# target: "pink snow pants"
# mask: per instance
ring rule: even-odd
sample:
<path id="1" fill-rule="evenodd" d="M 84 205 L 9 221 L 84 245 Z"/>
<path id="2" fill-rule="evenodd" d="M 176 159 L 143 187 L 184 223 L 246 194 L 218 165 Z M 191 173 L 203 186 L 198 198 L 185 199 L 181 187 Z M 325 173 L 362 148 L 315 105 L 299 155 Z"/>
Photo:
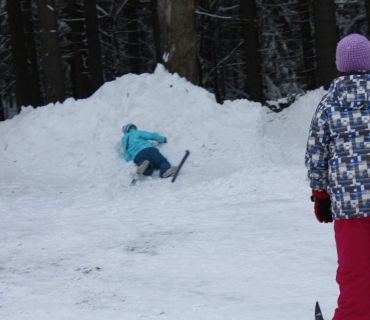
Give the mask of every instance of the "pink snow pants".
<path id="1" fill-rule="evenodd" d="M 338 300 L 338 307 L 335 311 L 333 320 L 370 320 L 370 217 L 364 218 L 357 218 L 346 220 L 334 221 L 334 227 L 338 258 L 338 267 L 336 280 L 339 285 L 340 293 Z"/>

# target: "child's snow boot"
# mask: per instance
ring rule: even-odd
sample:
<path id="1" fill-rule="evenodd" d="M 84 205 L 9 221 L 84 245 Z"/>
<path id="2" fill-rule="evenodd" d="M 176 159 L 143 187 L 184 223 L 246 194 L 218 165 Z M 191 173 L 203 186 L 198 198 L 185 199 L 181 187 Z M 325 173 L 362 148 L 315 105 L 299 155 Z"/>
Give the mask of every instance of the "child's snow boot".
<path id="1" fill-rule="evenodd" d="M 163 173 L 162 177 L 165 178 L 167 178 L 173 175 L 175 172 L 177 168 L 177 166 L 173 166 L 171 167 L 164 173 Z"/>
<path id="2" fill-rule="evenodd" d="M 148 160 L 146 160 L 139 166 L 138 167 L 136 171 L 137 174 L 139 175 L 143 174 L 144 171 L 149 167 L 150 163 Z"/>

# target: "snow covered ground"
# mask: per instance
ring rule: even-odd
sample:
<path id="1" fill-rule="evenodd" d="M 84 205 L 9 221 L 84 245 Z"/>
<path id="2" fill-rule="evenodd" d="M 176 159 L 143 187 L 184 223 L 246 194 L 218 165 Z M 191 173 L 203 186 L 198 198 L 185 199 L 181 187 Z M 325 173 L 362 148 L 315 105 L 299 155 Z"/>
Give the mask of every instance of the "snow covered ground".
<path id="1" fill-rule="evenodd" d="M 119 320 L 149 319 L 168 320 L 280 320 L 314 319 L 314 303 L 319 299 L 325 319 L 330 319 L 335 309 L 338 290 L 335 282 L 336 256 L 332 225 L 319 224 L 314 217 L 304 162 L 304 154 L 309 125 L 315 108 L 325 92 L 321 89 L 310 92 L 278 115 L 248 100 L 229 101 L 220 106 L 210 93 L 168 73 L 159 65 L 154 74 L 127 75 L 105 85 L 89 99 L 76 101 L 70 98 L 62 104 L 50 105 L 38 109 L 24 108 L 20 115 L 0 124 L 0 319 L 25 320 Z M 168 143 L 157 146 L 172 164 L 178 164 L 187 148 L 191 153 L 175 183 L 159 178 L 157 171 L 151 179 L 141 179 L 136 187 L 129 187 L 135 165 L 125 162 L 120 144 L 122 125 L 134 122 L 139 129 L 158 133 L 167 137 Z"/>

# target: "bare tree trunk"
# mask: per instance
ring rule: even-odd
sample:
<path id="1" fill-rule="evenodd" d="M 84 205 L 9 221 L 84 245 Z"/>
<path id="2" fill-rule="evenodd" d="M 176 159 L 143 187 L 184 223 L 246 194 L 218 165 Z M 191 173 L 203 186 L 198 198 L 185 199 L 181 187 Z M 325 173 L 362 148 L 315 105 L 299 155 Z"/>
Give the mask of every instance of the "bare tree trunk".
<path id="1" fill-rule="evenodd" d="M 160 29 L 159 14 L 157 13 L 158 1 L 159 0 L 151 0 L 151 7 L 153 23 L 153 29 L 155 46 L 156 58 L 157 63 L 159 63 L 163 64 L 164 62 L 162 58 L 161 49 L 161 34 Z"/>
<path id="2" fill-rule="evenodd" d="M 21 8 L 19 0 L 7 0 L 7 7 L 9 20 L 9 24 L 11 36 L 11 43 L 13 66 L 15 77 L 15 88 L 18 113 L 20 112 L 21 106 L 27 106 L 32 105 L 32 95 L 30 83 L 30 78 L 27 61 L 27 53 L 26 49 Z"/>
<path id="3" fill-rule="evenodd" d="M 241 14 L 243 21 L 243 26 L 244 44 L 246 55 L 246 91 L 252 101 L 263 102 L 264 98 L 262 80 L 261 58 L 259 51 L 259 38 L 258 33 L 259 33 L 256 21 L 257 20 L 256 5 L 255 0 L 240 0 L 241 8 Z"/>
<path id="4" fill-rule="evenodd" d="M 201 29 L 199 45 L 199 49 L 201 53 L 202 61 L 203 68 L 199 68 L 200 72 L 200 85 L 206 88 L 212 88 L 212 91 L 215 95 L 217 102 L 222 103 L 219 88 L 219 75 L 218 73 L 215 40 L 215 34 L 217 34 L 215 24 L 212 17 L 203 15 L 200 15 L 200 21 Z M 205 9 L 208 13 L 211 12 L 211 9 L 209 0 L 199 0 L 200 7 Z"/>
<path id="5" fill-rule="evenodd" d="M 367 37 L 369 40 L 370 36 L 370 0 L 365 0 L 365 4 L 367 19 Z"/>
<path id="6" fill-rule="evenodd" d="M 197 49 L 198 51 L 194 0 L 157 0 L 157 5 L 156 12 L 158 17 L 159 27 L 159 41 L 160 55 L 166 68 L 172 73 L 176 72 L 178 74 L 194 84 L 198 84 L 199 74 L 197 59 Z"/>
<path id="7" fill-rule="evenodd" d="M 315 61 L 313 49 L 314 40 L 312 35 L 310 21 L 311 21 L 311 17 L 310 13 L 311 9 L 310 4 L 311 0 L 300 0 L 299 11 L 300 9 L 301 23 L 301 28 L 303 48 L 303 54 L 305 71 L 304 72 L 307 86 L 307 90 L 312 90 L 317 88 L 316 74 L 315 69 Z"/>
<path id="8" fill-rule="evenodd" d="M 39 32 L 41 37 L 42 57 L 44 70 L 45 94 L 45 103 L 63 102 L 65 99 L 65 93 L 64 78 L 59 45 L 58 28 L 57 24 L 54 0 L 36 0 L 38 13 Z"/>
<path id="9" fill-rule="evenodd" d="M 226 100 L 225 98 L 226 92 L 225 87 L 226 83 L 225 78 L 225 70 L 226 68 L 224 66 L 220 65 L 220 68 L 216 72 L 218 71 L 220 76 L 220 94 L 222 98 L 222 100 Z M 218 37 L 217 42 L 219 45 L 217 49 L 216 49 L 218 54 L 219 52 L 220 57 L 224 57 L 225 55 L 223 43 L 222 30 L 219 26 L 219 28 L 217 35 Z"/>
<path id="10" fill-rule="evenodd" d="M 130 1 L 127 5 L 127 9 L 126 10 L 129 18 L 128 27 L 128 37 L 129 39 L 128 52 L 130 56 L 129 60 L 131 73 L 140 74 L 140 67 L 141 63 L 140 58 L 139 35 L 138 18 L 135 6 L 134 5 L 134 1 Z"/>
<path id="11" fill-rule="evenodd" d="M 337 73 L 335 62 L 335 57 L 336 47 L 338 39 L 336 25 L 335 9 L 336 9 L 334 0 L 313 0 L 314 23 L 315 27 L 316 58 L 317 64 L 317 76 L 318 86 L 324 86 L 325 89 L 328 89 L 332 80 L 336 77 Z"/>
<path id="12" fill-rule="evenodd" d="M 215 41 L 214 32 L 215 28 L 214 25 L 213 20 L 211 20 L 209 26 L 210 26 L 211 32 L 210 39 L 207 40 L 209 41 L 205 41 L 207 47 L 208 45 L 208 51 L 209 55 L 207 55 L 207 57 L 211 63 L 213 67 L 213 88 L 217 103 L 222 103 L 219 87 L 220 80 L 219 79 L 219 74 L 217 68 L 216 46 Z"/>
<path id="13" fill-rule="evenodd" d="M 43 96 L 41 90 L 41 85 L 39 73 L 39 68 L 38 64 L 36 47 L 35 40 L 35 36 L 33 22 L 31 6 L 30 0 L 21 0 L 22 7 L 23 11 L 23 18 L 25 35 L 27 51 L 28 63 L 28 67 L 31 79 L 30 85 L 32 93 L 33 106 L 36 107 L 43 105 Z"/>
<path id="14" fill-rule="evenodd" d="M 94 92 L 99 89 L 104 82 L 103 75 L 103 69 L 99 36 L 99 30 L 95 0 L 84 0 L 85 15 L 86 23 L 86 31 L 88 43 L 89 55 L 89 60 L 90 80 L 93 93 Z"/>
<path id="15" fill-rule="evenodd" d="M 4 121 L 6 120 L 4 110 L 2 101 L 2 97 L 0 95 L 0 121 Z"/>
<path id="16" fill-rule="evenodd" d="M 92 94 L 91 89 L 89 75 L 89 70 L 85 62 L 87 58 L 87 49 L 84 45 L 84 39 L 83 34 L 85 33 L 84 28 L 83 21 L 83 15 L 77 10 L 82 9 L 77 6 L 76 0 L 68 0 L 68 9 L 71 20 L 70 25 L 71 29 L 71 33 L 70 37 L 72 44 L 73 59 L 72 60 L 73 66 L 72 70 L 73 70 L 72 76 L 73 78 L 72 82 L 74 87 L 74 98 L 79 99 L 87 98 Z"/>

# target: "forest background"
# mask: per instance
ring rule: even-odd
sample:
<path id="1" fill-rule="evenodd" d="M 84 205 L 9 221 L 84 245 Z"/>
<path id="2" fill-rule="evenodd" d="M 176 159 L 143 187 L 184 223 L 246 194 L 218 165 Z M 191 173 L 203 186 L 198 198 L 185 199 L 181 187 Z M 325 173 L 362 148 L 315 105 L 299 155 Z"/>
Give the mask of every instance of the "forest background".
<path id="1" fill-rule="evenodd" d="M 50 103 L 61 102 L 70 97 L 81 99 L 89 97 L 104 83 L 126 74 L 152 73 L 159 62 L 169 71 L 177 73 L 191 82 L 212 92 L 220 103 L 226 100 L 245 99 L 260 102 L 277 112 L 288 106 L 304 93 L 322 86 L 326 89 L 336 75 L 335 60 L 336 43 L 343 37 L 351 33 L 358 33 L 369 37 L 370 9 L 370 0 L 172 0 L 0 0 L 0 121 L 8 119 L 20 112 L 22 106 L 42 106 Z"/>

